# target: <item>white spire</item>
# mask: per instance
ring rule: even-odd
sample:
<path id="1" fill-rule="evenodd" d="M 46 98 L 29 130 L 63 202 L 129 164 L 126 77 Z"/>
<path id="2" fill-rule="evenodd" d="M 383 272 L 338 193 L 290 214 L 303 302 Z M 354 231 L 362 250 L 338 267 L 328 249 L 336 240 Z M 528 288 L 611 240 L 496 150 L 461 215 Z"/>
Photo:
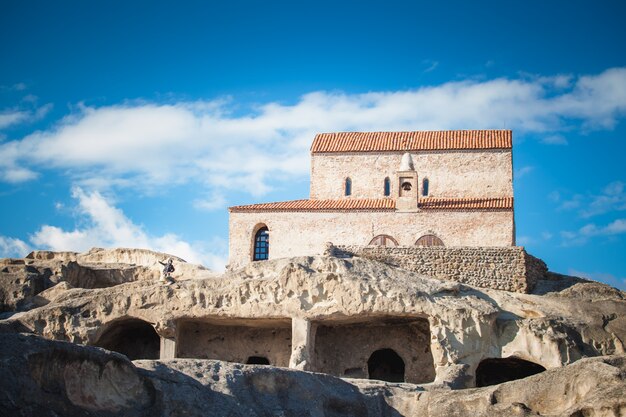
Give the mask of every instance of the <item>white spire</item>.
<path id="1" fill-rule="evenodd" d="M 403 155 L 400 166 L 399 171 L 413 171 L 415 170 L 413 162 L 411 155 L 408 152 Z"/>

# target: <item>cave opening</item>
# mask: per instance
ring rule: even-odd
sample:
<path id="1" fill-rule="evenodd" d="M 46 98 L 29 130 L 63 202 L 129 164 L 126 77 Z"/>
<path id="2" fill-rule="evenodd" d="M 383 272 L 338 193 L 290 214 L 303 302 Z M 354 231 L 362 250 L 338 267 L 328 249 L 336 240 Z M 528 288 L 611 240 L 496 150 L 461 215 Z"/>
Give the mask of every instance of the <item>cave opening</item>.
<path id="1" fill-rule="evenodd" d="M 379 349 L 373 353 L 368 360 L 368 367 L 369 379 L 373 379 L 391 382 L 405 382 L 405 364 L 401 357 L 392 349 Z"/>
<path id="2" fill-rule="evenodd" d="M 269 359 L 265 357 L 261 356 L 251 356 L 247 358 L 246 364 L 259 365 L 270 365 Z"/>
<path id="3" fill-rule="evenodd" d="M 507 358 L 489 358 L 481 361 L 476 371 L 476 387 L 482 387 L 489 386 L 520 379 L 537 374 L 546 370 L 544 367 L 538 364 L 514 357 Z"/>
<path id="4" fill-rule="evenodd" d="M 159 359 L 160 347 L 160 338 L 150 323 L 139 319 L 130 319 L 126 320 L 121 320 L 110 324 L 97 341 L 95 345 L 106 349 L 124 354 L 131 360 L 146 359 Z"/>

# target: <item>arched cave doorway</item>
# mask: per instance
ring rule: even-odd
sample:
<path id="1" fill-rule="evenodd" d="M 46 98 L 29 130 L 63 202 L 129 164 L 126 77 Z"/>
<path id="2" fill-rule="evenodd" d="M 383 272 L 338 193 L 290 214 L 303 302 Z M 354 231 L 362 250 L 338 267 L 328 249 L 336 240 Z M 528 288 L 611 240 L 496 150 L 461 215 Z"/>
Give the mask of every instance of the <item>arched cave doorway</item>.
<path id="1" fill-rule="evenodd" d="M 499 384 L 505 382 L 524 378 L 545 371 L 544 367 L 535 363 L 514 357 L 507 358 L 489 358 L 481 361 L 476 371 L 476 386 L 481 387 Z"/>
<path id="2" fill-rule="evenodd" d="M 152 325 L 145 321 L 138 319 L 127 319 L 118 321 L 110 324 L 94 345 L 124 354 L 131 360 L 144 359 L 159 359 L 160 345 L 160 338 L 154 329 Z"/>
<path id="3" fill-rule="evenodd" d="M 401 357 L 393 350 L 387 348 L 375 351 L 370 357 L 368 361 L 368 369 L 369 379 L 373 379 L 391 382 L 405 382 L 405 364 Z"/>
<path id="4" fill-rule="evenodd" d="M 246 364 L 261 365 L 270 365 L 268 358 L 260 356 L 251 356 L 247 358 Z"/>

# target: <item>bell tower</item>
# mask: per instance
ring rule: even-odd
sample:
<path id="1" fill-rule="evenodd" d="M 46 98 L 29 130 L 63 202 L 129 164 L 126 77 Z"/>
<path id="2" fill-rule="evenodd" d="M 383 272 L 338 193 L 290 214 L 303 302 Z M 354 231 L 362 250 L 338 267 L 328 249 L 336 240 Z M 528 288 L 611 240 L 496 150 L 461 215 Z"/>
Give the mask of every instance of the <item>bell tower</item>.
<path id="1" fill-rule="evenodd" d="M 418 203 L 418 179 L 411 155 L 408 152 L 403 155 L 399 169 L 397 172 L 398 186 L 397 188 L 398 192 L 396 203 L 396 210 L 399 212 L 416 212 Z"/>

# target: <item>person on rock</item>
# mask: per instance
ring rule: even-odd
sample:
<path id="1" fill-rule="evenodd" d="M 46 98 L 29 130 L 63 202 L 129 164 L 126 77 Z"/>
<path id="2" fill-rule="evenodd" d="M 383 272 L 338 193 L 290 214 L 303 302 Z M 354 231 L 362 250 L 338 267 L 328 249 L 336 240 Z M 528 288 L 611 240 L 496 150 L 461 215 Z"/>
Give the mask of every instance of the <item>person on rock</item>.
<path id="1" fill-rule="evenodd" d="M 175 270 L 172 258 L 169 258 L 166 263 L 159 261 L 158 262 L 162 265 L 164 266 L 163 270 L 161 275 L 160 282 L 167 282 L 170 284 L 174 282 L 174 281 L 171 275 Z"/>

